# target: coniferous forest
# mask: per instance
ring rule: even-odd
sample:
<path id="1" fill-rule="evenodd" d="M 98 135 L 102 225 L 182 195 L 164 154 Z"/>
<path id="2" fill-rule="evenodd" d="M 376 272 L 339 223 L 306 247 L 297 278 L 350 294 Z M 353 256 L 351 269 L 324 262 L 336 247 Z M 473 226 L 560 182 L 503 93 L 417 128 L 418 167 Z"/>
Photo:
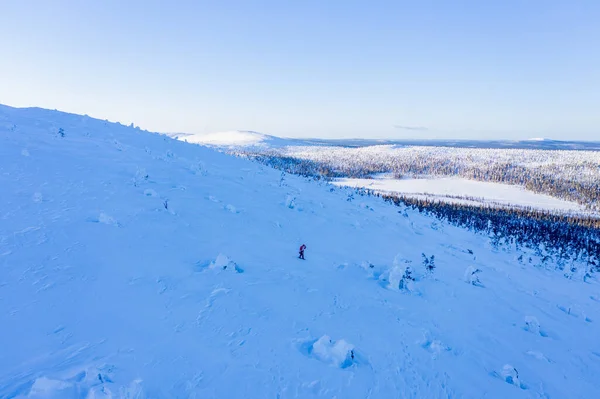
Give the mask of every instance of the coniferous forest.
<path id="1" fill-rule="evenodd" d="M 503 183 L 521 186 L 530 191 L 577 203 L 592 211 L 600 211 L 600 151 L 504 149 L 414 146 L 406 147 L 384 145 L 354 148 L 330 146 L 292 146 L 262 150 L 251 150 L 237 151 L 238 154 L 271 164 L 289 172 L 307 176 L 318 175 L 327 178 L 347 177 L 354 178 L 368 178 L 378 173 L 392 173 L 396 178 L 411 177 L 458 177 L 485 182 Z"/>

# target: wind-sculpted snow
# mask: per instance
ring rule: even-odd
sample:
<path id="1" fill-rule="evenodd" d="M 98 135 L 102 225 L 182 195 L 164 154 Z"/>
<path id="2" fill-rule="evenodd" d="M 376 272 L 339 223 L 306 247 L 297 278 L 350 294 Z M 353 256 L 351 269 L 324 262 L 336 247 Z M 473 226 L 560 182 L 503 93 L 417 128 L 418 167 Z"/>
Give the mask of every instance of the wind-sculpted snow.
<path id="1" fill-rule="evenodd" d="M 592 270 L 590 277 L 565 279 L 558 272 L 526 263 L 537 255 L 526 249 L 491 246 L 487 238 L 371 197 L 352 196 L 353 191 L 285 174 L 265 166 L 160 135 L 89 118 L 44 110 L 0 108 L 0 398 L 571 398 L 594 398 L 600 390 L 600 287 Z M 299 245 L 306 243 L 305 260 L 298 259 Z"/>

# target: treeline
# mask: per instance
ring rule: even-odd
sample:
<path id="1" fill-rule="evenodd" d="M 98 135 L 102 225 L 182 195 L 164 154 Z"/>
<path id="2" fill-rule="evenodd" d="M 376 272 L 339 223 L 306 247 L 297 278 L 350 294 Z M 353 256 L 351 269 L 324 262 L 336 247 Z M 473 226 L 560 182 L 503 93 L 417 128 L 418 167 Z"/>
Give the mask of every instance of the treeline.
<path id="1" fill-rule="evenodd" d="M 319 162 L 284 156 L 278 156 L 259 153 L 253 153 L 245 152 L 243 153 L 235 153 L 237 154 L 290 174 L 319 179 L 330 179 L 344 176 L 340 173 L 335 171 L 328 166 Z"/>

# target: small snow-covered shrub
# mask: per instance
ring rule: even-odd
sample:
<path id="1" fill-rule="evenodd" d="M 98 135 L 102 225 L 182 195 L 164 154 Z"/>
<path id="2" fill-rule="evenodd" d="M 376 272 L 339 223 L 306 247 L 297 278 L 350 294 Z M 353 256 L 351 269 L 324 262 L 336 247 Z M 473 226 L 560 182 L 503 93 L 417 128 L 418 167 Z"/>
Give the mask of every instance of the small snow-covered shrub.
<path id="1" fill-rule="evenodd" d="M 421 347 L 431 353 L 432 359 L 437 359 L 441 353 L 446 352 L 452 349 L 446 345 L 441 341 L 437 339 L 432 338 L 429 331 L 423 331 L 423 337 L 418 343 Z"/>
<path id="2" fill-rule="evenodd" d="M 147 182 L 149 178 L 148 174 L 144 168 L 137 168 L 136 172 L 132 180 L 133 185 L 136 187 L 140 185 L 142 183 Z"/>
<path id="3" fill-rule="evenodd" d="M 199 176 L 204 176 L 207 174 L 207 170 L 204 162 L 200 161 L 195 161 L 197 162 L 192 163 L 190 167 L 191 172 Z"/>
<path id="4" fill-rule="evenodd" d="M 242 273 L 245 271 L 240 267 L 233 261 L 227 256 L 223 254 L 219 254 L 215 260 L 208 265 L 210 269 L 226 271 L 233 271 L 237 273 Z"/>
<path id="5" fill-rule="evenodd" d="M 399 289 L 402 290 L 411 290 L 411 287 L 410 282 L 415 281 L 415 279 L 412 275 L 412 269 L 408 266 L 407 266 L 402 277 L 402 278 L 399 283 Z"/>
<path id="6" fill-rule="evenodd" d="M 289 195 L 286 197 L 285 206 L 291 209 L 294 209 L 296 205 L 295 200 L 296 200 L 294 196 Z"/>
<path id="7" fill-rule="evenodd" d="M 524 330 L 532 332 L 536 334 L 540 334 L 540 326 L 539 322 L 536 317 L 532 316 L 526 316 L 524 319 L 525 323 Z"/>
<path id="8" fill-rule="evenodd" d="M 279 186 L 282 187 L 286 185 L 285 182 L 285 171 L 282 171 L 280 177 Z"/>
<path id="9" fill-rule="evenodd" d="M 375 270 L 376 268 L 376 266 L 370 262 L 368 261 L 365 261 L 361 262 L 361 267 L 367 271 L 370 272 Z"/>
<path id="10" fill-rule="evenodd" d="M 98 222 L 101 223 L 109 225 L 118 226 L 119 224 L 115 218 L 106 214 L 107 213 L 101 212 L 98 217 Z"/>
<path id="11" fill-rule="evenodd" d="M 369 278 L 374 278 L 372 279 L 378 280 L 385 274 L 386 270 L 386 269 L 380 266 L 378 266 L 368 261 L 363 261 L 360 265 L 362 269 L 364 269 L 366 272 Z"/>
<path id="12" fill-rule="evenodd" d="M 383 284 L 381 284 L 391 289 L 396 289 L 401 290 L 412 291 L 412 282 L 416 280 L 412 269 L 410 266 L 413 261 L 403 258 L 399 253 L 394 259 L 393 265 L 387 272 L 380 275 L 379 278 Z"/>
<path id="13" fill-rule="evenodd" d="M 412 291 L 412 282 L 415 281 L 412 270 L 409 266 L 394 265 L 389 271 L 387 276 L 388 284 L 388 288 L 408 291 Z"/>
<path id="14" fill-rule="evenodd" d="M 392 266 L 386 274 L 388 275 L 386 276 L 382 276 L 382 278 L 386 279 L 388 284 L 388 287 L 392 289 L 400 289 L 399 286 L 400 286 L 400 282 L 404 273 L 404 269 L 399 266 Z"/>
<path id="15" fill-rule="evenodd" d="M 423 252 L 422 254 L 422 259 L 423 265 L 425 268 L 426 272 L 431 273 L 435 270 L 435 258 L 433 254 L 431 257 L 427 257 Z"/>
<path id="16" fill-rule="evenodd" d="M 479 279 L 478 274 L 481 273 L 481 270 L 472 266 L 469 266 L 465 271 L 464 276 L 464 280 L 468 283 L 473 285 L 480 286 L 482 285 Z"/>
<path id="17" fill-rule="evenodd" d="M 331 364 L 337 367 L 344 368 L 349 367 L 353 362 L 355 357 L 353 345 L 342 339 L 335 341 L 325 334 L 315 342 L 313 344 L 311 353 L 313 357 L 323 362 Z"/>
<path id="18" fill-rule="evenodd" d="M 520 388 L 522 386 L 520 381 L 518 372 L 515 367 L 512 366 L 508 364 L 504 365 L 500 375 L 501 375 L 504 380 L 508 383 L 516 386 Z"/>

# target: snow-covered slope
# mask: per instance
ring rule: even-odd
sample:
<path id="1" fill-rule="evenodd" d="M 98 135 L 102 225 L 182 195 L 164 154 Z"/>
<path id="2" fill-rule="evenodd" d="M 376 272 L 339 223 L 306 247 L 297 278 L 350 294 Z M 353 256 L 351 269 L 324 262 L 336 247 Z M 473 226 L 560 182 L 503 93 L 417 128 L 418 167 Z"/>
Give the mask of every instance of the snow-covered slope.
<path id="1" fill-rule="evenodd" d="M 43 110 L 0 108 L 0 398 L 161 398 L 540 398 L 593 398 L 600 392 L 600 311 L 600 290 L 595 280 L 587 283 L 515 261 L 519 253 L 492 250 L 484 238 L 368 197 L 348 197 L 348 191 L 289 176 L 250 162 L 166 137 L 89 118 Z M 421 262 L 422 253 L 435 256 L 436 270 L 428 276 Z M 401 279 L 407 265 L 411 265 L 416 281 Z M 306 261 L 297 259 L 297 247 L 307 243 Z"/>

